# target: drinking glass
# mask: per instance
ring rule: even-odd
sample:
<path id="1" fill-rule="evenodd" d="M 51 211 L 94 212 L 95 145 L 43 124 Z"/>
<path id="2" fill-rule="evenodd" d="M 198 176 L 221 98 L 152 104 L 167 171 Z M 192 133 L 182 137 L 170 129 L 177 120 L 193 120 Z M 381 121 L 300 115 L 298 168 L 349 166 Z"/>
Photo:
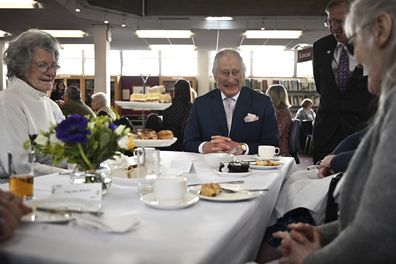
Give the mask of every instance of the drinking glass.
<path id="1" fill-rule="evenodd" d="M 138 174 L 138 191 L 140 197 L 148 193 L 153 192 L 153 185 L 155 181 L 160 174 L 160 151 L 156 149 L 152 148 L 144 148 L 135 150 L 135 155 L 137 159 L 138 167 L 137 166 Z"/>

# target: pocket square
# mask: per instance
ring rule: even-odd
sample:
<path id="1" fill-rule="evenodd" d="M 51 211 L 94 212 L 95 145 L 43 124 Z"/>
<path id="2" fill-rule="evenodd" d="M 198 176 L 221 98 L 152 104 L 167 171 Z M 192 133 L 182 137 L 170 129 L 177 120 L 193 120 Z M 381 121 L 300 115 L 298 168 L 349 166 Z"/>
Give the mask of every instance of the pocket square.
<path id="1" fill-rule="evenodd" d="M 252 122 L 259 120 L 259 117 L 254 114 L 249 113 L 244 117 L 244 121 L 247 122 L 245 123 Z"/>

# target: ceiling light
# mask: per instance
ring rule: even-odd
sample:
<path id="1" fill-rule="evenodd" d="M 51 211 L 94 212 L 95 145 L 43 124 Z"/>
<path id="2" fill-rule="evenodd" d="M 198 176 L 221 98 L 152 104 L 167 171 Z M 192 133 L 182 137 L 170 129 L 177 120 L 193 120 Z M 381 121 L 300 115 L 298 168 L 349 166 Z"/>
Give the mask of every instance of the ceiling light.
<path id="1" fill-rule="evenodd" d="M 251 39 L 297 39 L 301 36 L 302 32 L 301 30 L 247 30 L 244 34 L 246 38 Z"/>
<path id="2" fill-rule="evenodd" d="M 285 46 L 283 45 L 242 45 L 238 47 L 240 48 L 239 49 L 243 51 L 277 51 L 281 51 L 285 50 Z"/>
<path id="3" fill-rule="evenodd" d="M 37 1 L 31 0 L 1 0 L 0 3 L 0 9 L 30 9 L 37 8 L 37 7 L 41 8 L 41 5 L 36 2 Z"/>
<path id="4" fill-rule="evenodd" d="M 105 25 L 106 24 L 109 24 L 109 21 L 108 20 L 104 20 Z"/>
<path id="5" fill-rule="evenodd" d="M 139 38 L 189 38 L 194 34 L 189 30 L 136 30 L 136 33 Z"/>
<path id="6" fill-rule="evenodd" d="M 42 30 L 50 34 L 54 37 L 59 38 L 82 38 L 86 36 L 87 34 L 86 32 L 79 30 Z"/>
<path id="7" fill-rule="evenodd" d="M 223 17 L 206 17 L 205 19 L 208 21 L 229 21 L 234 19 L 231 17 L 225 16 L 221 16 Z"/>
<path id="8" fill-rule="evenodd" d="M 0 30 L 0 37 L 3 37 L 11 35 L 11 34 L 2 30 Z"/>
<path id="9" fill-rule="evenodd" d="M 196 49 L 196 46 L 194 45 L 184 45 L 180 44 L 168 45 L 152 44 L 154 45 L 149 45 L 150 49 L 153 50 L 181 50 L 185 51 L 187 50 L 191 50 L 191 51 Z"/>

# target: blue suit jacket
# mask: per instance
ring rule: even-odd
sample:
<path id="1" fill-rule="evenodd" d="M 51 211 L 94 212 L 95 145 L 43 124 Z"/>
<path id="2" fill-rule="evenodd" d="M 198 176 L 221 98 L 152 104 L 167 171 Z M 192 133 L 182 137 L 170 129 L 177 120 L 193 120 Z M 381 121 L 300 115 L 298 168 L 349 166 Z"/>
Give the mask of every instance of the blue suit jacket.
<path id="1" fill-rule="evenodd" d="M 270 98 L 251 89 L 246 87 L 242 87 L 240 94 L 236 103 L 232 121 L 232 125 L 229 137 L 234 141 L 248 144 L 249 148 L 249 154 L 257 154 L 259 145 L 269 145 L 278 146 L 277 125 L 275 112 Z M 225 112 L 220 90 L 216 89 L 202 96 L 198 97 L 194 103 L 190 115 L 185 132 L 183 146 L 184 151 L 194 152 L 198 152 L 199 145 L 203 142 L 211 140 L 211 136 L 216 135 L 228 136 L 228 131 Z M 256 115 L 259 120 L 252 122 L 245 122 L 244 118 L 248 113 Z"/>

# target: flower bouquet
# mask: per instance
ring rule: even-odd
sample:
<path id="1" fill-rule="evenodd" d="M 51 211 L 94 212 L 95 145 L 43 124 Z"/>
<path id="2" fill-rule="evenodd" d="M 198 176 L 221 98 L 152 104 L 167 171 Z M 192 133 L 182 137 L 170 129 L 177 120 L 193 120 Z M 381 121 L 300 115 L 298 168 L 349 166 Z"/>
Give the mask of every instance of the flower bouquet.
<path id="1" fill-rule="evenodd" d="M 76 164 L 78 170 L 85 173 L 89 172 L 89 177 L 85 177 L 85 182 L 103 182 L 103 189 L 108 189 L 109 183 L 104 181 L 102 177 L 95 177 L 95 172 L 101 168 L 101 165 L 105 160 L 113 158 L 117 151 L 122 150 L 130 150 L 134 148 L 134 141 L 130 134 L 130 129 L 123 125 L 117 126 L 110 122 L 110 118 L 106 116 L 101 116 L 89 119 L 83 116 L 75 114 L 69 116 L 59 124 L 53 126 L 47 131 L 41 131 L 39 135 L 35 138 L 32 145 L 34 150 L 39 153 L 49 155 L 55 163 L 64 160 L 72 164 Z"/>

